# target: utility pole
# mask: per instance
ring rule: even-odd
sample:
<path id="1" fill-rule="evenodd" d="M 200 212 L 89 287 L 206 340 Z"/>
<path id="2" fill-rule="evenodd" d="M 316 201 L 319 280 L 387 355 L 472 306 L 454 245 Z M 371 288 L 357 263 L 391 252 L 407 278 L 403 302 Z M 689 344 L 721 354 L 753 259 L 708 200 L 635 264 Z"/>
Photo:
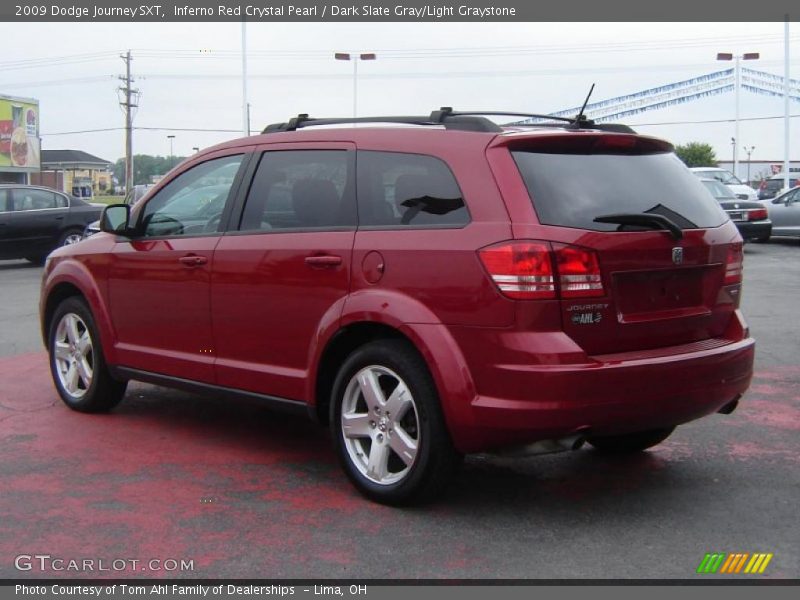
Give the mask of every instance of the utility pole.
<path id="1" fill-rule="evenodd" d="M 131 76 L 131 63 L 132 59 L 130 50 L 125 54 L 120 56 L 126 64 L 126 75 L 118 77 L 124 84 L 118 89 L 121 93 L 120 103 L 125 113 L 126 148 L 125 161 L 125 178 L 126 196 L 133 186 L 133 129 L 132 125 L 133 119 L 133 109 L 138 107 L 138 100 L 139 90 L 131 88 L 134 80 Z"/>

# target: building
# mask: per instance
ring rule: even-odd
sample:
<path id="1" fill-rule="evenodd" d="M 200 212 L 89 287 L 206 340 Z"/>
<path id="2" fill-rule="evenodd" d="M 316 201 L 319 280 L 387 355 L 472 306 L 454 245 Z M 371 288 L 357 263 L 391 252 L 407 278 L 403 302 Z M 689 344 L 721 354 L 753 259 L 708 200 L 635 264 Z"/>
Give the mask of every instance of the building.
<path id="1" fill-rule="evenodd" d="M 38 100 L 34 99 L 0 95 L 0 183 L 29 183 L 31 174 L 38 172 L 40 167 L 39 109 Z"/>
<path id="2" fill-rule="evenodd" d="M 41 155 L 41 173 L 32 174 L 31 182 L 38 185 L 42 185 L 66 192 L 79 197 L 90 197 L 96 195 L 109 194 L 113 193 L 111 162 L 79 150 L 42 150 Z"/>

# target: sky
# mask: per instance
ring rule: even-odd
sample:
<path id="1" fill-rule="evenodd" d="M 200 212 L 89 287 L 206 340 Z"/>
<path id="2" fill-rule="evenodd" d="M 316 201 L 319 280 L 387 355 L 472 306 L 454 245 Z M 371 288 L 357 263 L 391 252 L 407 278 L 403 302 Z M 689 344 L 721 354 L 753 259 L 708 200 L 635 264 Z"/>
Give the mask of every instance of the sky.
<path id="1" fill-rule="evenodd" d="M 318 116 L 351 116 L 353 108 L 353 63 L 333 60 L 334 52 L 374 52 L 377 60 L 358 63 L 358 115 L 425 114 L 443 105 L 463 110 L 508 110 L 545 113 L 580 105 L 594 82 L 593 102 L 729 68 L 731 64 L 715 61 L 717 52 L 759 52 L 762 58 L 746 65 L 783 76 L 783 23 L 261 23 L 247 24 L 248 96 L 252 131 L 303 112 Z M 124 155 L 124 119 L 117 92 L 125 65 L 118 54 L 132 51 L 135 85 L 141 92 L 135 123 L 134 153 L 169 155 L 171 134 L 175 156 L 189 155 L 194 147 L 204 147 L 242 135 L 241 24 L 235 23 L 0 23 L 4 51 L 0 60 L 0 94 L 38 98 L 43 149 L 80 149 L 113 162 Z M 731 159 L 735 94 L 730 93 L 626 118 L 640 132 L 664 137 L 677 144 L 695 141 L 710 143 L 721 160 Z M 784 143 L 783 100 L 741 92 L 739 147 L 754 146 L 752 160 L 782 160 Z M 800 25 L 791 24 L 791 77 L 800 80 Z M 793 159 L 800 159 L 800 118 L 793 118 L 791 131 Z M 791 114 L 800 114 L 800 102 L 791 104 Z"/>

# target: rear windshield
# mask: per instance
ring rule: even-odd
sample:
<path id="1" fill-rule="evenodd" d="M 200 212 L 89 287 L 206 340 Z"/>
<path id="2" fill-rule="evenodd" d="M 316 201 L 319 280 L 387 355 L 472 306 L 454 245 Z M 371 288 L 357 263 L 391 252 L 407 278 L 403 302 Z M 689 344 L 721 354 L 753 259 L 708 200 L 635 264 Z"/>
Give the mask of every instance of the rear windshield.
<path id="1" fill-rule="evenodd" d="M 608 223 L 596 223 L 593 219 L 604 215 L 624 213 L 652 213 L 666 216 L 683 229 L 718 227 L 727 220 L 726 214 L 705 188 L 699 178 L 692 174 L 673 153 L 638 155 L 604 154 L 560 154 L 519 151 L 512 151 L 513 156 L 524 180 L 540 222 L 546 224 L 601 231 L 626 230 L 632 227 Z"/>

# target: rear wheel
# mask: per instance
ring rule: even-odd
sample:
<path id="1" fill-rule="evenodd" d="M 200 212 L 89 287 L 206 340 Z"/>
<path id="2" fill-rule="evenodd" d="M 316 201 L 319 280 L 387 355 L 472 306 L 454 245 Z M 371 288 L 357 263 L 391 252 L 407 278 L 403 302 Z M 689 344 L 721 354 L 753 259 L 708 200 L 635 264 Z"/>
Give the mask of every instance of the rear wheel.
<path id="1" fill-rule="evenodd" d="M 77 297 L 70 297 L 63 301 L 56 310 L 51 321 L 48 342 L 51 373 L 57 390 L 63 401 L 72 409 L 83 412 L 101 412 L 109 410 L 115 406 L 122 400 L 127 384 L 113 379 L 106 365 L 96 327 L 91 312 L 85 302 Z"/>
<path id="2" fill-rule="evenodd" d="M 25 257 L 28 261 L 36 265 L 43 265 L 45 262 L 47 255 L 41 255 L 37 256 L 31 256 Z"/>
<path id="3" fill-rule="evenodd" d="M 587 442 L 597 450 L 604 453 L 612 453 L 619 454 L 639 452 L 654 446 L 660 443 L 669 437 L 675 428 L 670 428 L 660 429 L 613 436 L 589 437 Z"/>
<path id="4" fill-rule="evenodd" d="M 442 491 L 461 460 L 461 456 L 454 448 L 444 422 L 435 385 L 424 361 L 410 344 L 396 339 L 369 343 L 354 351 L 343 364 L 334 384 L 331 406 L 334 446 L 340 461 L 349 479 L 362 494 L 378 502 L 397 505 L 429 500 Z"/>
<path id="5" fill-rule="evenodd" d="M 757 238 L 756 237 L 753 241 L 757 243 L 765 243 L 769 242 L 770 238 L 769 234 L 768 236 L 764 236 Z"/>

